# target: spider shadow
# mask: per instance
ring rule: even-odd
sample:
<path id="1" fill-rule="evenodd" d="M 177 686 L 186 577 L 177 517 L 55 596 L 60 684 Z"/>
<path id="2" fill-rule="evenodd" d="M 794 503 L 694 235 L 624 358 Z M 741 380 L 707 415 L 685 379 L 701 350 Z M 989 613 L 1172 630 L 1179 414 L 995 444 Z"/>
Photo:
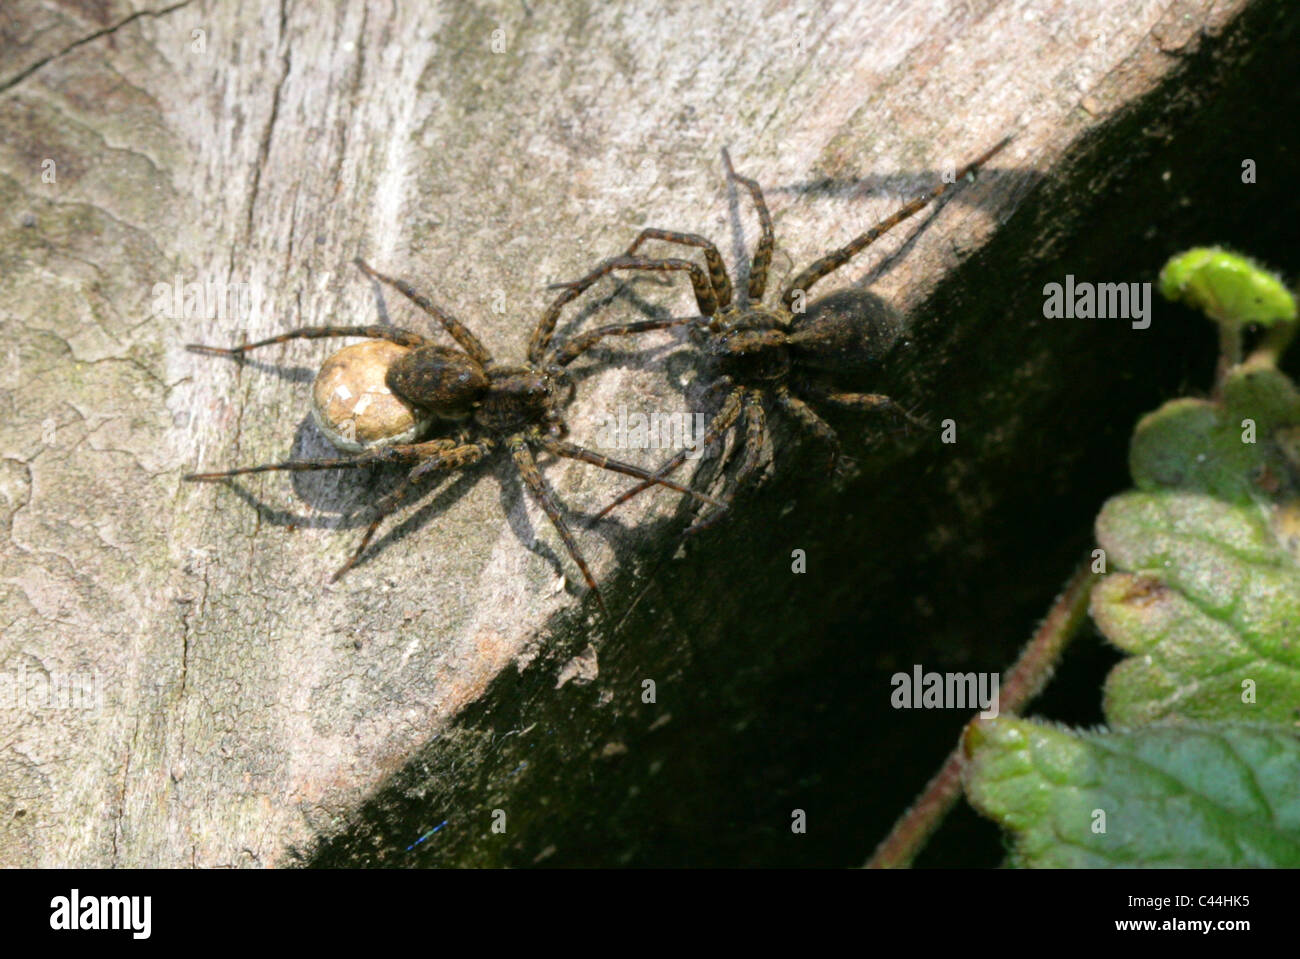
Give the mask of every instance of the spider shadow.
<path id="1" fill-rule="evenodd" d="M 952 169 L 932 170 L 839 178 L 827 177 L 764 188 L 764 194 L 783 194 L 806 198 L 840 198 L 847 202 L 884 195 L 893 199 L 891 206 L 882 212 L 880 219 L 941 181 Z M 856 280 L 849 284 L 850 288 L 866 289 L 888 274 L 912 249 L 916 242 L 946 205 L 953 202 L 982 207 L 994 205 L 1002 191 L 996 190 L 974 195 L 968 190 L 959 188 L 951 190 L 913 218 L 903 241 Z M 734 239 L 733 248 L 737 264 L 748 264 L 743 241 L 743 223 L 739 209 L 739 195 L 736 182 L 729 180 L 729 205 Z M 976 175 L 980 183 L 1022 184 L 1027 176 L 1031 176 L 1030 186 L 1040 178 L 1021 168 L 983 168 Z M 736 277 L 742 286 L 748 279 L 748 268 L 743 276 Z M 775 239 L 778 253 L 783 245 L 779 234 Z M 835 246 L 846 243 L 853 237 L 845 236 Z"/>
<path id="2" fill-rule="evenodd" d="M 250 368 L 259 375 L 267 374 L 283 382 L 295 385 L 311 384 L 315 379 L 316 371 L 306 366 L 290 366 L 271 360 L 266 360 L 241 356 L 225 358 L 236 365 L 241 373 L 246 368 Z"/>
<path id="3" fill-rule="evenodd" d="M 362 524 L 361 510 L 343 508 L 359 499 L 376 500 L 392 491 L 410 470 L 413 464 L 394 463 L 351 468 L 290 472 L 290 481 L 297 498 L 310 505 L 316 513 L 326 514 L 316 526 L 330 525 L 326 516 L 333 516 L 340 528 L 354 528 Z M 309 413 L 299 421 L 289 459 L 296 460 L 318 458 L 346 457 L 321 432 Z M 442 434 L 436 429 L 425 438 L 434 438 Z"/>
<path id="4" fill-rule="evenodd" d="M 617 301 L 626 302 L 645 319 L 666 321 L 675 318 L 668 308 L 651 302 L 640 296 L 635 287 L 642 284 L 665 288 L 672 286 L 670 277 L 635 275 L 630 277 L 615 277 L 612 291 L 592 297 L 557 330 L 555 341 L 562 344 L 587 325 L 591 318 L 607 309 Z M 674 353 L 686 342 L 685 329 L 662 330 L 672 338 L 671 342 L 648 349 L 640 345 L 640 338 L 629 339 L 627 347 L 617 345 L 622 338 L 610 337 L 581 355 L 582 360 L 595 360 L 568 367 L 569 375 L 576 385 L 608 368 L 628 370 L 642 368 L 646 358 L 656 360 Z"/>
<path id="5" fill-rule="evenodd" d="M 307 471 L 292 474 L 294 494 L 312 508 L 310 513 L 274 508 L 236 479 L 224 480 L 225 487 L 257 513 L 262 524 L 285 528 L 363 530 L 375 517 L 369 506 L 396 487 L 411 469 L 407 464 L 378 464 L 358 469 Z M 581 596 L 577 582 L 567 572 L 564 558 L 542 541 L 523 503 L 530 497 L 514 464 L 498 450 L 495 462 L 478 464 L 422 484 L 410 495 L 420 505 L 376 538 L 354 563 L 353 570 L 369 564 L 392 545 L 420 531 L 452 507 L 487 473 L 495 474 L 499 486 L 502 511 L 513 534 L 524 548 L 543 559 L 564 582 L 570 595 Z M 299 426 L 290 459 L 305 459 L 333 451 L 308 417 Z M 560 503 L 576 536 L 582 531 L 573 512 Z M 398 513 L 384 518 L 391 522 Z"/>
<path id="6" fill-rule="evenodd" d="M 257 513 L 262 524 L 287 528 L 354 530 L 366 527 L 375 516 L 368 506 L 397 487 L 412 467 L 401 464 L 376 464 L 355 469 L 304 471 L 291 473 L 294 495 L 312 508 L 310 513 L 274 508 L 235 478 L 223 482 L 229 490 Z M 473 484 L 479 471 L 471 469 L 457 474 L 444 474 L 418 488 L 412 495 L 417 500 L 433 498 L 372 543 L 357 561 L 357 566 L 364 565 L 392 543 L 421 528 L 455 504 Z M 338 454 L 320 433 L 309 415 L 299 423 L 289 459 L 297 460 Z"/>
<path id="7" fill-rule="evenodd" d="M 401 470 L 392 466 L 377 465 L 369 468 L 309 471 L 276 471 L 270 475 L 287 474 L 295 496 L 311 507 L 312 513 L 301 513 L 290 510 L 273 508 L 247 488 L 246 480 L 231 477 L 220 482 L 257 512 L 262 523 L 275 526 L 313 529 L 342 527 L 345 522 L 344 514 L 337 509 L 338 504 L 350 498 L 347 488 L 384 492 L 397 483 Z M 309 414 L 299 421 L 286 462 L 339 455 L 337 450 L 324 439 Z"/>
<path id="8" fill-rule="evenodd" d="M 772 187 L 769 192 L 789 194 L 805 197 L 841 197 L 847 200 L 863 199 L 881 193 L 895 196 L 899 205 L 909 201 L 937 183 L 944 182 L 943 177 L 954 172 L 955 168 L 838 178 L 824 177 Z M 1023 176 L 1024 170 L 984 167 L 976 175 L 978 182 L 998 182 Z M 950 194 L 954 199 L 967 193 L 963 190 L 955 190 Z M 972 202 L 967 195 L 962 202 Z"/>
<path id="9" fill-rule="evenodd" d="M 499 501 L 504 515 L 513 535 L 523 548 L 544 560 L 558 578 L 563 580 L 566 594 L 580 596 L 578 584 L 582 582 L 581 572 L 577 574 L 576 580 L 567 573 L 564 560 L 556 551 L 543 542 L 529 516 L 526 502 L 532 496 L 527 491 L 517 468 L 510 461 L 507 465 L 508 478 L 503 476 L 499 485 Z M 556 499 L 563 514 L 570 512 L 557 494 Z M 538 462 L 538 471 L 544 475 L 544 463 Z M 550 524 L 550 518 L 546 517 L 545 521 Z M 568 523 L 571 530 L 574 524 Z"/>
<path id="10" fill-rule="evenodd" d="M 448 510 L 475 485 L 485 471 L 472 467 L 457 474 L 450 475 L 417 493 L 419 499 L 432 498 L 373 541 L 359 558 L 354 568 L 362 566 L 377 558 L 389 546 L 421 530 Z"/>

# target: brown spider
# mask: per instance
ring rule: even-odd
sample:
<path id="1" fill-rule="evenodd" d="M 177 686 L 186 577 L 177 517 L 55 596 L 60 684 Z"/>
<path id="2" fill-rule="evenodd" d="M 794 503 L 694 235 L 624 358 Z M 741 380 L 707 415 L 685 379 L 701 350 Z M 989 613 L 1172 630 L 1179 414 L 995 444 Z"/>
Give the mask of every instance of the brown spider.
<path id="1" fill-rule="evenodd" d="M 187 348 L 198 353 L 239 357 L 249 350 L 301 338 L 363 337 L 388 341 L 407 349 L 384 361 L 383 379 L 389 391 L 429 418 L 458 420 L 466 424 L 454 436 L 407 443 L 404 435 L 341 458 L 299 460 L 186 475 L 186 481 L 212 481 L 255 472 L 351 469 L 378 463 L 405 462 L 415 464 L 401 483 L 375 505 L 376 514 L 351 557 L 331 578 L 335 582 L 358 561 L 383 519 L 398 507 L 416 483 L 432 474 L 460 469 L 481 461 L 501 446 L 509 451 L 522 479 L 543 507 L 602 609 L 607 612 L 601 594 L 559 508 L 552 490 L 539 471 L 533 452 L 534 448 L 668 487 L 722 508 L 726 504 L 676 483 L 560 439 L 565 430 L 560 414 L 570 386 L 566 366 L 605 336 L 636 333 L 670 326 L 674 321 L 651 320 L 598 328 L 552 349 L 553 332 L 561 309 L 573 297 L 562 293 L 545 312 L 532 335 L 526 365 L 499 367 L 477 337 L 456 318 L 440 309 L 403 281 L 381 274 L 358 258 L 355 263 L 370 277 L 397 290 L 439 322 L 460 348 L 436 345 L 417 333 L 387 326 L 328 326 L 303 328 L 231 349 L 192 344 Z"/>
<path id="2" fill-rule="evenodd" d="M 726 388 L 727 395 L 697 448 L 717 442 L 744 415 L 744 459 L 735 477 L 732 496 L 751 479 L 760 464 L 760 452 L 766 433 L 766 400 L 776 404 L 830 447 L 832 469 L 837 464 L 840 446 L 835 432 L 808 403 L 807 398 L 858 411 L 891 411 L 915 422 L 893 399 L 881 394 L 838 391 L 821 379 L 825 373 L 852 368 L 865 371 L 879 364 L 892 339 L 887 310 L 855 289 L 834 293 L 803 306 L 811 286 L 845 264 L 884 233 L 949 190 L 947 181 L 913 200 L 847 244 L 813 262 L 789 282 L 772 308 L 762 305 L 774 243 L 772 219 L 757 181 L 737 174 L 726 150 L 722 151 L 728 175 L 750 191 L 762 230 L 749 272 L 746 303 L 732 302 L 732 284 L 716 245 L 702 236 L 654 228 L 643 229 L 625 253 L 606 261 L 580 280 L 558 285 L 574 298 L 603 276 L 619 269 L 688 273 L 702 317 L 682 319 L 718 374 L 709 389 Z M 702 249 L 707 272 L 691 261 L 673 258 L 655 259 L 634 255 L 643 242 L 655 239 Z M 684 449 L 657 469 L 653 478 L 627 490 L 597 515 L 596 520 L 676 470 L 694 450 Z M 1006 146 L 1009 136 L 958 171 L 952 182 L 962 181 Z M 711 525 L 723 514 L 716 510 L 697 517 L 686 532 L 692 533 Z"/>

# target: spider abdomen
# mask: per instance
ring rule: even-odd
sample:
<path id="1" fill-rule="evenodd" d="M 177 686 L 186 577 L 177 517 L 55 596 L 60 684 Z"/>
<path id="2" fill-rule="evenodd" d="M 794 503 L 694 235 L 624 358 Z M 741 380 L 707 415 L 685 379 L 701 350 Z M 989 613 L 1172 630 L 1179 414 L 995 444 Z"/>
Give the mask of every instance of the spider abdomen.
<path id="1" fill-rule="evenodd" d="M 878 366 L 897 337 L 898 319 L 894 310 L 880 297 L 862 290 L 848 289 L 830 294 L 811 303 L 806 312 L 794 314 L 786 342 L 801 366 L 830 371 L 863 369 Z"/>
<path id="2" fill-rule="evenodd" d="M 490 384 L 489 377 L 479 363 L 466 353 L 445 346 L 425 345 L 410 351 L 393 363 L 388 372 L 386 380 L 392 391 L 415 405 L 443 418 L 462 419 L 472 413 L 474 403 L 486 393 Z"/>

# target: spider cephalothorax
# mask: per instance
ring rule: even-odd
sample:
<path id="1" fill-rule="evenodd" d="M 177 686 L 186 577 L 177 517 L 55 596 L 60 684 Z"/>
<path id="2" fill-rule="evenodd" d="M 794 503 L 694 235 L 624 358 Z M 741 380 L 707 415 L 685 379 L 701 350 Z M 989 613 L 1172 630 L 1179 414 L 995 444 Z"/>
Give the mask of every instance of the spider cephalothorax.
<path id="1" fill-rule="evenodd" d="M 719 374 L 754 383 L 784 381 L 789 373 L 791 359 L 783 324 L 778 314 L 763 309 L 743 310 L 728 306 L 710 319 L 706 325 L 691 327 L 692 338 L 707 355 L 715 359 Z"/>
<path id="2" fill-rule="evenodd" d="M 813 262 L 787 284 L 774 305 L 762 304 L 774 245 L 772 220 L 757 181 L 737 174 L 724 150 L 727 174 L 745 187 L 754 201 L 762 232 L 751 263 L 744 303 L 733 302 L 733 286 L 716 245 L 702 236 L 653 228 L 643 230 L 623 255 L 607 260 L 584 278 L 562 286 L 575 297 L 601 277 L 615 271 L 686 272 L 690 279 L 702 317 L 677 322 L 690 324 L 692 337 L 710 363 L 714 386 L 727 389 L 726 398 L 710 424 L 701 445 L 715 443 L 743 417 L 745 458 L 734 480 L 735 490 L 751 479 L 760 464 L 759 454 L 766 432 L 767 406 L 776 405 L 829 446 L 832 468 L 839 455 L 839 438 L 808 401 L 862 411 L 885 411 L 911 419 L 891 398 L 882 394 L 839 391 L 831 382 L 833 374 L 849 372 L 866 377 L 878 366 L 896 333 L 889 309 L 858 291 L 843 291 L 807 303 L 809 289 L 890 229 L 948 190 L 948 181 L 910 202 L 844 246 Z M 652 259 L 636 254 L 647 240 L 659 240 L 701 249 L 706 265 L 675 258 Z M 1007 138 L 958 171 L 950 183 L 961 182 L 1006 145 Z M 688 449 L 668 460 L 654 475 L 659 480 L 678 468 L 693 451 Z M 603 511 L 600 516 L 653 484 L 644 482 L 628 490 Z M 696 519 L 689 531 L 701 529 L 722 514 L 716 511 Z"/>
<path id="3" fill-rule="evenodd" d="M 663 328 L 672 321 L 646 321 L 591 330 L 560 345 L 552 345 L 553 333 L 561 308 L 573 298 L 567 291 L 555 299 L 535 328 L 525 365 L 499 367 L 481 342 L 456 317 L 444 312 L 403 281 L 379 273 L 358 259 L 357 264 L 370 278 L 393 287 L 438 321 L 458 346 L 439 345 L 412 331 L 382 326 L 301 328 L 272 338 L 232 348 L 190 345 L 195 352 L 238 357 L 252 349 L 301 338 L 363 337 L 395 344 L 371 358 L 379 367 L 364 368 L 364 356 L 353 366 L 339 359 L 358 346 L 339 351 L 325 363 L 318 378 L 314 413 L 329 439 L 351 455 L 341 458 L 301 460 L 186 475 L 187 480 L 217 480 L 243 474 L 279 470 L 295 471 L 355 468 L 381 462 L 405 462 L 413 465 L 405 479 L 376 505 L 376 515 L 349 561 L 334 576 L 335 581 L 358 561 L 384 517 L 395 510 L 419 481 L 435 474 L 471 466 L 501 447 L 509 451 L 521 477 L 543 507 L 603 609 L 604 603 L 549 486 L 537 468 L 533 451 L 540 450 L 669 487 L 719 506 L 725 505 L 668 480 L 565 441 L 561 410 L 571 391 L 566 366 L 605 336 Z M 365 419 L 374 410 L 356 402 L 358 377 L 365 382 L 369 397 L 398 401 L 378 425 Z M 454 428 L 453 435 L 418 442 L 414 439 L 438 420 Z"/>

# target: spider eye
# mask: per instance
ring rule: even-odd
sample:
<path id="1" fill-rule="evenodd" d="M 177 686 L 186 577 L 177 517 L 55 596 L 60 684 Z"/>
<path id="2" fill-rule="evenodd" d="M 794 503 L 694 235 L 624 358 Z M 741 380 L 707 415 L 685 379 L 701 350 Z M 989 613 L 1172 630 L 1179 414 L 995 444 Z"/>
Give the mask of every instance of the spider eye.
<path id="1" fill-rule="evenodd" d="M 535 375 L 525 377 L 521 392 L 531 399 L 541 399 L 550 395 L 553 390 L 546 376 Z"/>

